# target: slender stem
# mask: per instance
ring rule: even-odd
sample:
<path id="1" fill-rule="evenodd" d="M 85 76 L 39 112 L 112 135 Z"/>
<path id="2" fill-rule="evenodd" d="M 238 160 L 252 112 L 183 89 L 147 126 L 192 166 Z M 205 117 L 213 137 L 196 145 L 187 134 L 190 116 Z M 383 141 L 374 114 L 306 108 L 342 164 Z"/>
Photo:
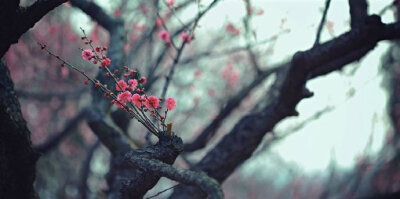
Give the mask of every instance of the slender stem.
<path id="1" fill-rule="evenodd" d="M 177 184 L 173 186 L 159 192 L 152 196 L 145 198 L 148 199 L 154 198 L 165 192 L 174 188 L 178 186 L 180 184 Z"/>
<path id="2" fill-rule="evenodd" d="M 330 5 L 331 0 L 326 0 L 325 5 L 325 6 L 321 20 L 319 24 L 319 26 L 317 30 L 316 40 L 315 41 L 314 46 L 315 46 L 319 45 L 320 41 L 320 36 L 324 25 L 326 20 L 326 16 Z"/>

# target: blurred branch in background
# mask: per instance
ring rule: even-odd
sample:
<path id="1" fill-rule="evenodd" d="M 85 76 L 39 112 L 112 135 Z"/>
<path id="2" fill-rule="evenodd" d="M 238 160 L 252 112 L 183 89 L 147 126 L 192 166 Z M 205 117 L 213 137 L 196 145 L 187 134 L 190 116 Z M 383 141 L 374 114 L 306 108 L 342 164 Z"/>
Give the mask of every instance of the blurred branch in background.
<path id="1" fill-rule="evenodd" d="M 55 147 L 59 145 L 59 144 L 68 134 L 73 132 L 73 131 L 78 125 L 84 118 L 85 118 L 87 110 L 83 109 L 72 119 L 66 122 L 65 126 L 64 127 L 60 132 L 55 133 L 54 132 L 52 137 L 48 138 L 45 142 L 39 145 L 34 147 L 35 150 L 42 153 L 46 153 L 53 149 Z"/>
<path id="2" fill-rule="evenodd" d="M 62 100 L 66 100 L 72 98 L 77 98 L 81 97 L 82 93 L 83 93 L 88 90 L 86 88 L 82 88 L 77 90 L 72 91 L 59 93 L 57 92 L 41 93 L 28 91 L 22 90 L 18 90 L 16 91 L 18 96 L 21 98 L 30 98 L 41 101 L 49 101 L 53 99 L 53 98 L 57 98 Z"/>
<path id="3" fill-rule="evenodd" d="M 88 197 L 87 191 L 88 193 L 88 179 L 91 172 L 91 163 L 96 150 L 100 145 L 100 141 L 97 140 L 92 146 L 90 146 L 87 152 L 87 153 L 85 161 L 81 164 L 83 164 L 80 173 L 80 181 L 78 186 L 79 194 L 80 198 L 83 199 L 89 198 Z"/>

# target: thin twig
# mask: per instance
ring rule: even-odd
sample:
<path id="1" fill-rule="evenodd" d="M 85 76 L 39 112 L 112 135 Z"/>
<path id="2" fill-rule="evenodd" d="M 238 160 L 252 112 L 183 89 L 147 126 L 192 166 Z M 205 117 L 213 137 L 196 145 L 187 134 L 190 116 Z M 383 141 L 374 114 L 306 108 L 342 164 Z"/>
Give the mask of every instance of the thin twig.
<path id="1" fill-rule="evenodd" d="M 164 99 L 165 99 L 166 93 L 171 80 L 174 73 L 176 67 L 175 67 L 179 61 L 179 59 L 183 51 L 184 45 L 185 47 L 185 43 L 184 41 L 178 50 L 176 58 L 175 58 L 168 75 L 166 78 L 166 80 L 162 91 L 161 98 Z"/>
<path id="2" fill-rule="evenodd" d="M 137 109 L 133 106 L 134 109 L 131 108 L 119 101 L 114 93 L 105 86 L 99 82 L 99 80 L 90 77 L 84 72 L 79 69 L 70 63 L 66 61 L 46 48 L 46 45 L 42 44 L 38 42 L 39 46 L 44 50 L 50 55 L 54 57 L 60 61 L 62 66 L 67 66 L 72 69 L 76 71 L 85 77 L 89 81 L 90 81 L 94 84 L 98 84 L 98 85 L 102 92 L 107 93 L 108 93 L 111 98 L 117 103 L 125 110 L 127 111 L 132 118 L 135 118 L 147 128 L 156 136 L 158 137 L 158 133 L 160 131 L 156 129 L 158 128 L 152 129 L 154 128 L 150 126 L 137 115 L 138 114 L 132 111 Z"/>
<path id="3" fill-rule="evenodd" d="M 188 41 L 185 38 L 182 43 L 179 49 L 177 49 L 177 54 L 172 65 L 163 88 L 161 96 L 162 99 L 165 99 L 166 93 L 171 80 L 175 70 L 176 65 L 177 65 L 182 54 L 183 50 L 185 46 Z M 197 26 L 199 21 L 204 14 L 219 0 L 214 0 L 205 11 L 201 12 L 198 13 L 198 16 L 194 22 L 194 24 L 190 31 L 189 30 L 189 35 L 193 35 L 194 31 Z"/>
<path id="4" fill-rule="evenodd" d="M 171 41 L 183 31 L 187 29 L 192 25 L 193 25 L 193 29 L 188 33 L 191 35 L 194 33 L 192 32 L 201 18 L 212 8 L 217 4 L 219 0 L 215 0 L 211 3 L 210 3 L 208 7 L 202 11 L 200 11 L 196 17 L 192 19 L 183 26 L 179 28 L 171 34 Z M 156 80 L 154 76 L 156 70 L 159 66 L 167 53 L 169 48 L 168 46 L 165 46 L 160 52 L 153 67 L 152 66 L 151 72 L 148 77 L 148 82 L 146 85 L 147 89 L 151 87 L 152 85 Z M 176 48 L 178 52 L 180 50 Z"/>
<path id="5" fill-rule="evenodd" d="M 160 195 L 161 194 L 178 186 L 180 184 L 177 184 L 164 190 L 159 192 L 156 194 L 152 196 L 146 198 L 146 199 L 150 199 Z"/>
<path id="6" fill-rule="evenodd" d="M 314 43 L 314 46 L 316 46 L 320 44 L 320 36 L 323 29 L 324 23 L 325 25 L 326 17 L 330 4 L 331 0 L 326 0 L 325 5 L 325 9 L 324 9 L 322 17 L 318 27 L 317 32 L 316 39 Z"/>

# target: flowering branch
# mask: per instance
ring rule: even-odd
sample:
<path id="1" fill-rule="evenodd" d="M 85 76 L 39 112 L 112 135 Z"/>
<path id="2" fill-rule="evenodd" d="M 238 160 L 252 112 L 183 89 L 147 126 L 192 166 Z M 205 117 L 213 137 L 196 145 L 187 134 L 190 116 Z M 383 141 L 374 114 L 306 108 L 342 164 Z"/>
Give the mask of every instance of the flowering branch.
<path id="1" fill-rule="evenodd" d="M 114 104 L 128 112 L 130 114 L 131 118 L 135 118 L 147 128 L 155 135 L 158 136 L 157 131 L 158 133 L 157 129 L 154 129 L 154 126 L 150 126 L 148 122 L 144 119 L 141 117 L 144 115 L 139 115 L 136 109 L 136 107 L 131 108 L 126 105 L 126 101 L 125 103 L 121 100 L 121 96 L 119 97 L 110 90 L 108 89 L 106 85 L 103 85 L 100 81 L 90 77 L 87 74 L 68 62 L 64 60 L 50 51 L 46 48 L 46 45 L 38 43 L 41 47 L 43 51 L 44 50 L 50 55 L 54 57 L 60 61 L 61 62 L 61 66 L 67 66 L 73 70 L 75 70 L 86 78 L 85 84 L 88 84 L 87 80 L 88 81 L 92 82 L 92 83 L 104 93 L 105 93 L 105 97 L 111 97 L 113 100 Z M 86 55 L 84 51 L 83 50 L 83 54 Z M 100 59 L 98 56 L 96 59 Z M 103 61 L 107 59 L 106 57 Z M 107 69 L 109 68 L 105 67 L 103 67 Z M 115 81 L 116 79 L 114 75 Z M 118 83 L 117 81 L 117 85 L 119 85 Z M 107 70 L 110 72 L 112 71 Z"/>
<path id="2" fill-rule="evenodd" d="M 118 71 L 111 72 L 108 67 L 111 63 L 111 60 L 102 54 L 108 49 L 104 47 L 94 47 L 91 41 L 87 36 L 84 30 L 81 28 L 83 35 L 82 40 L 84 40 L 86 45 L 89 45 L 90 49 L 82 50 L 82 58 L 85 60 L 90 61 L 94 64 L 100 64 L 99 68 L 107 71 L 106 75 L 111 76 L 115 83 L 116 90 L 121 92 L 118 94 L 114 94 L 107 86 L 98 80 L 90 77 L 84 72 L 79 69 L 48 50 L 45 45 L 39 44 L 42 50 L 44 50 L 50 55 L 61 61 L 61 66 L 66 66 L 78 72 L 86 78 L 85 84 L 88 84 L 88 81 L 92 82 L 96 88 L 100 88 L 103 93 L 105 93 L 105 97 L 112 97 L 112 103 L 122 110 L 128 112 L 131 118 L 135 118 L 147 128 L 153 134 L 158 137 L 160 130 L 157 122 L 157 126 L 149 119 L 145 112 L 150 111 L 152 117 L 155 117 L 158 122 L 160 122 L 164 132 L 167 126 L 165 122 L 167 111 L 175 108 L 176 104 L 175 100 L 172 98 L 167 98 L 167 108 L 163 117 L 158 111 L 160 100 L 154 96 L 148 96 L 144 94 L 140 97 L 138 93 L 145 93 L 142 84 L 146 82 L 146 78 L 142 77 L 138 81 L 136 71 L 125 66 L 124 69 L 127 73 L 123 77 L 134 76 L 137 78 L 128 80 L 129 85 L 123 80 L 119 80 L 115 74 Z M 133 96 L 130 91 L 134 92 Z"/>

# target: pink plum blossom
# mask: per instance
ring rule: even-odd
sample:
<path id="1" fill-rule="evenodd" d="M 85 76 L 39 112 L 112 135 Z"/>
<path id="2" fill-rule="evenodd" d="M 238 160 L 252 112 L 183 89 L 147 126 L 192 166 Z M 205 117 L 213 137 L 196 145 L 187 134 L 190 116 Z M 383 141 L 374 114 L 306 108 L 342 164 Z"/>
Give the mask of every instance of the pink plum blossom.
<path id="1" fill-rule="evenodd" d="M 168 98 L 166 98 L 166 99 L 165 103 L 166 101 L 166 106 L 168 110 L 172 110 L 176 107 L 176 103 L 175 99 L 174 99 L 170 97 Z"/>

